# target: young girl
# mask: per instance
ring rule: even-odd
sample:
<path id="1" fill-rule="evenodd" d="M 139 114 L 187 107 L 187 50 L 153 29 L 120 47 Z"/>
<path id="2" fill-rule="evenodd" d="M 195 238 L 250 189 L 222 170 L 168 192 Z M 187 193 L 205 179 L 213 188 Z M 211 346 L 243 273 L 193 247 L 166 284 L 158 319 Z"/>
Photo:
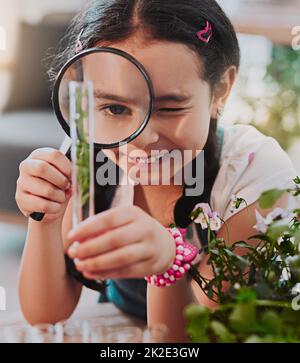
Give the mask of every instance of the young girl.
<path id="1" fill-rule="evenodd" d="M 227 223 L 232 241 L 242 240 L 256 233 L 243 203 L 238 210 L 231 211 L 232 194 L 248 201 L 250 214 L 255 215 L 255 208 L 264 216 L 270 211 L 260 209 L 257 200 L 263 190 L 283 186 L 297 175 L 288 157 L 275 140 L 260 133 L 252 126 L 241 125 L 219 127 L 217 121 L 233 86 L 239 66 L 240 54 L 236 35 L 232 25 L 215 0 L 118 0 L 110 1 L 93 1 L 74 21 L 69 31 L 69 45 L 56 59 L 56 66 L 49 71 L 53 78 L 64 63 L 79 50 L 99 46 L 110 46 L 127 52 L 141 62 L 151 77 L 157 99 L 154 112 L 145 130 L 130 144 L 130 148 L 150 154 L 152 150 L 205 150 L 204 193 L 198 197 L 188 197 L 184 195 L 185 186 L 173 185 L 136 185 L 122 193 L 124 187 L 112 188 L 96 187 L 96 215 L 89 218 L 71 232 L 71 163 L 67 156 L 54 149 L 37 149 L 21 163 L 16 195 L 18 206 L 26 217 L 36 210 L 46 214 L 41 223 L 29 218 L 28 231 L 20 272 L 19 289 L 21 308 L 29 323 L 56 322 L 69 317 L 77 305 L 83 285 L 102 291 L 100 301 L 111 301 L 125 311 L 145 319 L 149 325 L 158 322 L 166 324 L 170 332 L 170 341 L 186 341 L 183 310 L 189 303 L 198 303 L 213 307 L 212 303 L 186 272 L 174 285 L 160 288 L 147 282 L 143 277 L 164 273 L 173 262 L 176 254 L 176 245 L 173 237 L 166 227 L 175 222 L 179 227 L 188 227 L 190 243 L 198 247 L 206 243 L 207 235 L 187 217 L 196 203 L 207 202 Z M 201 254 L 192 263 L 209 279 L 212 275 L 206 255 Z M 226 230 L 223 224 L 216 235 L 227 240 Z M 285 207 L 288 199 L 285 195 L 277 202 L 277 206 Z M 128 160 L 128 165 L 141 167 L 141 162 Z M 101 280 L 107 281 L 106 292 L 102 288 Z"/>

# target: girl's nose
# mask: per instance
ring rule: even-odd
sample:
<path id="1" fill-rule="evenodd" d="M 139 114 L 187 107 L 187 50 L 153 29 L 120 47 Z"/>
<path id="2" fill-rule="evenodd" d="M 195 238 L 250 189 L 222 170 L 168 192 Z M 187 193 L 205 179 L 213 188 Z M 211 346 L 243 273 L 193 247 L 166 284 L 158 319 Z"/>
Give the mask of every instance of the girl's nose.
<path id="1" fill-rule="evenodd" d="M 143 150 L 147 148 L 150 144 L 155 144 L 159 141 L 160 137 L 160 136 L 156 129 L 148 123 L 148 124 L 142 132 L 133 142 L 134 145 L 138 148 Z"/>

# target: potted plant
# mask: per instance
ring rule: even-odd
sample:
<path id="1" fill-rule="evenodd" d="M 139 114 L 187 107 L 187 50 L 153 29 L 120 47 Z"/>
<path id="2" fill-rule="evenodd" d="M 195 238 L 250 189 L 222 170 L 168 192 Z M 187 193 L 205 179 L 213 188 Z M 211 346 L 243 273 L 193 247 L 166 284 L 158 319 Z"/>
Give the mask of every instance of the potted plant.
<path id="1" fill-rule="evenodd" d="M 218 238 L 215 233 L 223 222 L 217 213 L 211 211 L 209 205 L 201 203 L 195 206 L 190 218 L 196 223 L 200 223 L 203 229 L 208 229 L 209 242 L 205 252 L 209 255 L 208 264 L 212 266 L 213 276 L 211 280 L 205 279 L 194 266 L 190 271 L 200 287 L 209 298 L 218 302 L 218 308 L 212 309 L 194 304 L 189 305 L 184 312 L 187 319 L 187 332 L 193 342 L 300 342 L 300 209 L 286 210 L 276 208 L 264 218 L 256 211 L 256 223 L 254 227 L 259 232 L 255 235 L 249 237 L 247 241 L 225 242 L 224 238 Z M 294 199 L 300 195 L 300 177 L 293 179 L 294 187 L 282 190 L 274 189 L 266 191 L 259 197 L 259 204 L 261 208 L 266 209 L 273 208 L 276 201 L 287 191 Z M 238 208 L 246 200 L 234 196 L 233 207 Z M 240 256 L 237 251 L 242 248 L 247 252 Z M 227 240 L 230 241 L 230 231 L 227 229 Z M 231 286 L 225 289 L 224 284 Z"/>

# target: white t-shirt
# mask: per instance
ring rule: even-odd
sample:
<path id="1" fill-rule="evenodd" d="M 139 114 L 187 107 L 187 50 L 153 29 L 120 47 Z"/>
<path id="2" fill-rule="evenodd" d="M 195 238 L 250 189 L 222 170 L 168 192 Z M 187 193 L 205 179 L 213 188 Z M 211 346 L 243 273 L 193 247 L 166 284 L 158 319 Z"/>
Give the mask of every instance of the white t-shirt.
<path id="1" fill-rule="evenodd" d="M 290 186 L 294 186 L 293 179 L 297 176 L 297 172 L 287 154 L 275 139 L 265 135 L 252 126 L 248 125 L 235 125 L 231 126 L 223 126 L 224 130 L 224 139 L 221 153 L 220 168 L 214 184 L 211 195 L 211 208 L 219 212 L 221 216 L 225 221 L 231 216 L 238 212 L 246 206 L 244 202 L 239 209 L 231 213 L 231 197 L 234 195 L 245 199 L 248 205 L 254 203 L 265 190 L 276 188 L 286 188 Z M 249 156 L 252 152 L 252 161 L 249 163 Z"/>

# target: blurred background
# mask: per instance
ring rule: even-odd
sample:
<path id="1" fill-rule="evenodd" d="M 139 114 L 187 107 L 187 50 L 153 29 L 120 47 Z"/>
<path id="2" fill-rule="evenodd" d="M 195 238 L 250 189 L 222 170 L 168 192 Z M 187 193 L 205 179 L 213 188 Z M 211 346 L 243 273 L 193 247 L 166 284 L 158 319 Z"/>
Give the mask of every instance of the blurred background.
<path id="1" fill-rule="evenodd" d="M 75 14 L 89 0 L 0 0 L 0 285 L 7 290 L 6 311 L 0 311 L 0 317 L 19 310 L 17 291 L 17 280 L 21 254 L 26 236 L 26 219 L 19 214 L 14 197 L 19 163 L 27 157 L 31 151 L 39 147 L 49 146 L 59 148 L 64 136 L 56 121 L 51 108 L 49 85 L 47 81 L 45 59 L 54 50 Z M 238 33 L 242 55 L 242 63 L 239 76 L 221 121 L 223 123 L 245 123 L 254 125 L 262 132 L 275 138 L 288 153 L 300 174 L 300 0 L 220 0 L 219 2 L 231 18 Z M 84 305 L 91 301 L 97 301 L 97 294 L 85 288 L 80 303 Z"/>

